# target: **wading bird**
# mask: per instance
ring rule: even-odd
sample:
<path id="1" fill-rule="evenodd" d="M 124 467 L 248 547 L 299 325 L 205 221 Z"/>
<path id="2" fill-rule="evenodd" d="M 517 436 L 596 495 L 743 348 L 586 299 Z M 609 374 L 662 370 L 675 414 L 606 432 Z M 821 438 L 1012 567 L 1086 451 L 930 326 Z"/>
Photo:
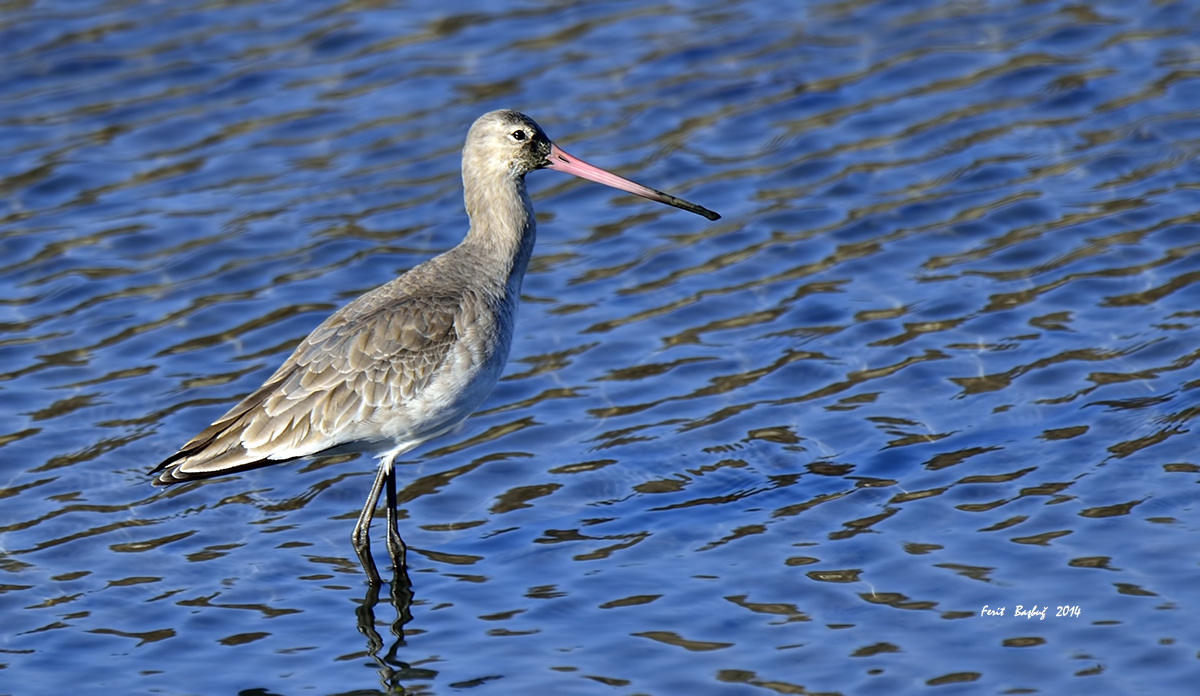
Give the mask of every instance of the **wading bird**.
<path id="1" fill-rule="evenodd" d="M 451 430 L 480 406 L 502 373 L 509 352 L 522 282 L 534 247 L 536 219 L 523 177 L 542 168 L 568 173 L 716 220 L 719 214 L 589 165 L 558 148 L 532 119 L 515 111 L 499 110 L 482 115 L 469 130 L 463 151 L 462 174 L 469 229 L 461 244 L 417 266 L 336 311 L 308 335 L 266 382 L 152 471 L 155 485 L 165 485 L 228 474 L 300 458 L 359 451 L 379 458 L 378 472 L 353 532 L 352 543 L 371 581 L 379 582 L 369 548 L 369 529 L 381 492 L 386 490 L 387 540 L 390 557 L 398 573 L 405 568 L 405 547 L 396 523 L 396 457 Z"/>

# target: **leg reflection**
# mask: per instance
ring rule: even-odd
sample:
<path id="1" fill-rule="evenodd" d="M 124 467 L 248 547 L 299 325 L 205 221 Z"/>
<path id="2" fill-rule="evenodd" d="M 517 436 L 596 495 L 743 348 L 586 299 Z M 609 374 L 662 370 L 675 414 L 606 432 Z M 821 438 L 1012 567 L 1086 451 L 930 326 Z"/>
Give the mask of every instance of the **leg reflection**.
<path id="1" fill-rule="evenodd" d="M 363 603 L 355 610 L 358 630 L 367 640 L 367 654 L 374 662 L 380 677 L 380 683 L 386 694 L 403 695 L 407 693 L 400 682 L 411 680 L 430 680 L 437 676 L 435 671 L 414 667 L 399 659 L 397 652 L 405 645 L 404 626 L 412 620 L 411 606 L 414 597 L 411 582 L 404 565 L 395 565 L 393 569 L 393 579 L 389 586 L 390 600 L 396 612 L 396 619 L 389 625 L 392 638 L 390 646 L 386 646 L 384 640 L 376 627 L 375 608 L 379 602 L 381 583 L 368 581 Z"/>

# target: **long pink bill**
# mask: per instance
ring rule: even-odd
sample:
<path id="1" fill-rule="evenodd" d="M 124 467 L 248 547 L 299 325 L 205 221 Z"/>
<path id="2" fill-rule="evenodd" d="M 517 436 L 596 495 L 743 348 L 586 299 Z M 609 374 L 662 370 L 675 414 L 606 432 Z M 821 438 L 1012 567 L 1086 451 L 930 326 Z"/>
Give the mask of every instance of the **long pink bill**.
<path id="1" fill-rule="evenodd" d="M 719 214 L 700 206 L 629 180 L 616 175 L 587 163 L 565 152 L 556 145 L 552 144 L 546 168 L 566 173 L 599 183 L 649 199 L 679 208 L 705 217 L 710 220 L 716 220 L 720 218 Z"/>

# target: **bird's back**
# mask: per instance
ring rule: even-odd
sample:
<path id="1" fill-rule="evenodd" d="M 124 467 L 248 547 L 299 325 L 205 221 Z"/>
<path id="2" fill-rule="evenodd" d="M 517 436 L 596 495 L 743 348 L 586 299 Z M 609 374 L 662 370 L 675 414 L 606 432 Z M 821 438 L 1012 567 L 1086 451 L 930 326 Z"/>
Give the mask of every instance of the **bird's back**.
<path id="1" fill-rule="evenodd" d="M 507 357 L 517 299 L 513 287 L 487 268 L 488 260 L 462 244 L 349 303 L 316 327 L 266 382 L 156 468 L 156 483 L 164 484 L 225 474 L 331 451 L 401 452 L 453 428 L 481 404 L 499 377 Z"/>

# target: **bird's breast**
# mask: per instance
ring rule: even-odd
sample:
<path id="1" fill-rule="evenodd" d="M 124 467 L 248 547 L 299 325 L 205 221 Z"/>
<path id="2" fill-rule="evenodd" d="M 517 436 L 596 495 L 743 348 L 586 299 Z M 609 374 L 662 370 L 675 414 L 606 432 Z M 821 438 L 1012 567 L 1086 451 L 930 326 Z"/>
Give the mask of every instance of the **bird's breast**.
<path id="1" fill-rule="evenodd" d="M 465 302 L 476 305 L 461 312 L 455 323 L 456 339 L 424 389 L 405 403 L 388 423 L 381 424 L 383 434 L 394 440 L 426 440 L 448 432 L 481 406 L 493 389 L 502 374 L 509 352 L 516 309 L 516 297 L 495 297 L 490 300 L 470 298 Z"/>

